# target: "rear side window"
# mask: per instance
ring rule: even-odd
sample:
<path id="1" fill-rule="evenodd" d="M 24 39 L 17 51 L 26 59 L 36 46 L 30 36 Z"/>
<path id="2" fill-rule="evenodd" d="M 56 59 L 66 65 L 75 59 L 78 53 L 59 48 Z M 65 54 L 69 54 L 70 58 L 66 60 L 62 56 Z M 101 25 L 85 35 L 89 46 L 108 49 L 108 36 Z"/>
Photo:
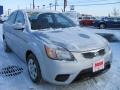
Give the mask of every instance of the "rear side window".
<path id="1" fill-rule="evenodd" d="M 15 23 L 15 19 L 16 19 L 17 12 L 13 12 L 9 17 L 7 21 L 9 24 L 14 24 Z"/>
<path id="2" fill-rule="evenodd" d="M 85 17 L 82 19 L 90 19 L 90 17 Z"/>
<path id="3" fill-rule="evenodd" d="M 42 14 L 38 17 L 39 21 L 42 21 L 42 19 L 47 19 L 48 23 L 54 23 L 52 16 L 52 14 L 46 13 L 44 14 Z"/>
<path id="4" fill-rule="evenodd" d="M 116 18 L 118 19 L 116 20 L 120 22 L 120 18 Z"/>
<path id="5" fill-rule="evenodd" d="M 43 29 L 47 28 L 54 27 L 54 21 L 52 15 L 53 14 L 47 13 L 43 14 L 40 14 L 37 19 L 33 19 L 29 18 L 31 23 L 31 27 L 33 30 L 36 29 Z"/>
<path id="6" fill-rule="evenodd" d="M 15 22 L 25 24 L 24 14 L 23 13 L 19 11 L 17 15 L 16 20 Z"/>
<path id="7" fill-rule="evenodd" d="M 108 18 L 109 21 L 114 21 L 116 19 L 114 18 Z"/>

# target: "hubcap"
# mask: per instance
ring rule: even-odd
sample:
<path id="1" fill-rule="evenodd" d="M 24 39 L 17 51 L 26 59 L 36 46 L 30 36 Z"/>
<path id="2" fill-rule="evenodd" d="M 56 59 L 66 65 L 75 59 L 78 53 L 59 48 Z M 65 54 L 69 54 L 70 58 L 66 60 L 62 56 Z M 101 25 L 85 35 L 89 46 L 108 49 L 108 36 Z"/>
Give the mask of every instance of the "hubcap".
<path id="1" fill-rule="evenodd" d="M 102 23 L 100 26 L 101 29 L 104 29 L 105 27 L 104 23 L 103 25 Z"/>
<path id="2" fill-rule="evenodd" d="M 37 68 L 36 64 L 35 64 L 33 59 L 30 59 L 28 62 L 28 69 L 31 77 L 34 81 L 37 77 Z"/>

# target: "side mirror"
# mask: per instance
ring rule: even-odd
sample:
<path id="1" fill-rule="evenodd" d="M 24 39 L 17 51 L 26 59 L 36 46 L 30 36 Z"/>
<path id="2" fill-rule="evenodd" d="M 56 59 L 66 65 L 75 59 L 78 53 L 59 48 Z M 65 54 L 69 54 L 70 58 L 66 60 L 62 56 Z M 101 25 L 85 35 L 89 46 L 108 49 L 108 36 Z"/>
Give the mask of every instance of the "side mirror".
<path id="1" fill-rule="evenodd" d="M 23 31 L 25 27 L 22 23 L 15 23 L 13 26 L 13 27 L 15 30 L 19 30 Z"/>

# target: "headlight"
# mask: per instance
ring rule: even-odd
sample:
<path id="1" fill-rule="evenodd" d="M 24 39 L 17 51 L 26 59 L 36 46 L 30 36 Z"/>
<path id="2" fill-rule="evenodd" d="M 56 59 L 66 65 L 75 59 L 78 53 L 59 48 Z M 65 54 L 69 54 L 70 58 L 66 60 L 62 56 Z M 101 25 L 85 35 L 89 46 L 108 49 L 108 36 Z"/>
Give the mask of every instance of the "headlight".
<path id="1" fill-rule="evenodd" d="M 106 52 L 110 52 L 111 50 L 110 46 L 108 45 L 107 44 L 105 48 Z"/>
<path id="2" fill-rule="evenodd" d="M 68 51 L 62 48 L 51 48 L 47 46 L 45 46 L 46 53 L 48 56 L 50 58 L 54 60 L 63 60 L 70 61 L 74 61 L 74 58 L 72 54 Z"/>

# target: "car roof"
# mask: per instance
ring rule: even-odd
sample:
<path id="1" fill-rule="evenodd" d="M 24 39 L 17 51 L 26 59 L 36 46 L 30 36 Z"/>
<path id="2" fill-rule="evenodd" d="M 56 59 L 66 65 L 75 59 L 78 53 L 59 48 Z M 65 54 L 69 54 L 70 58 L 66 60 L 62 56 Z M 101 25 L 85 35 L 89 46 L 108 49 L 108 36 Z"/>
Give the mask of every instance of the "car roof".
<path id="1" fill-rule="evenodd" d="M 21 11 L 28 14 L 31 13 L 29 14 L 36 13 L 40 14 L 47 13 L 61 13 L 57 11 L 47 10 L 39 9 L 41 10 L 35 9 L 17 9 L 19 10 L 15 10 L 12 12 Z"/>
<path id="2" fill-rule="evenodd" d="M 48 10 L 38 9 L 40 10 L 36 9 L 29 9 L 25 10 L 21 10 L 27 12 L 27 13 L 31 13 L 38 12 L 39 14 L 46 13 L 61 13 L 57 11 Z"/>

